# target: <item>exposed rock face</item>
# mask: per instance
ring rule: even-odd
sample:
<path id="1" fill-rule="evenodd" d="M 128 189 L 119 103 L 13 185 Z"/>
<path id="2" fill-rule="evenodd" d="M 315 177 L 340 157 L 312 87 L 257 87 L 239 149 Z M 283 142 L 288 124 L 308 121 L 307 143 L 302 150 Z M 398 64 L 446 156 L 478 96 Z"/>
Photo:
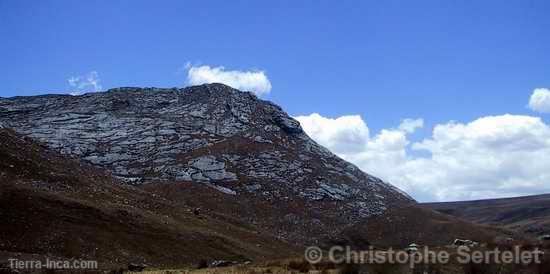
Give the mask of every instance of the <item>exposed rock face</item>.
<path id="1" fill-rule="evenodd" d="M 387 208 L 397 203 L 412 203 L 412 199 L 386 183 L 361 171 L 353 165 L 339 158 L 310 139 L 302 130 L 299 123 L 271 102 L 260 100 L 250 93 L 242 92 L 220 84 L 212 84 L 179 89 L 137 88 L 117 88 L 101 93 L 93 93 L 80 96 L 52 95 L 0 99 L 0 124 L 15 129 L 18 133 L 32 137 L 65 154 L 74 155 L 95 165 L 107 168 L 116 176 L 131 184 L 139 184 L 184 181 L 207 185 L 227 195 L 266 201 L 298 202 L 305 207 L 302 211 L 311 211 L 318 219 L 301 221 L 312 226 L 321 224 L 324 210 L 329 208 L 334 211 L 332 218 L 341 218 L 342 222 L 353 223 L 367 217 L 383 214 Z M 290 222 L 296 222 L 299 217 L 290 214 Z"/>
<path id="2" fill-rule="evenodd" d="M 42 260 L 51 259 L 71 261 L 77 259 L 98 261 L 99 270 L 90 273 L 111 273 L 113 269 L 125 268 L 133 264 L 138 267 L 145 263 L 152 268 L 162 269 L 187 267 L 201 260 L 212 260 L 234 258 L 261 260 L 267 257 L 276 258 L 293 254 L 296 247 L 285 243 L 266 233 L 261 233 L 248 223 L 218 218 L 216 214 L 183 204 L 176 200 L 170 200 L 137 187 L 125 185 L 113 178 L 104 170 L 92 167 L 75 159 L 70 159 L 8 129 L 0 129 L 0 221 L 0 273 L 42 273 L 42 271 L 29 269 L 18 272 L 10 271 L 8 259 L 13 258 L 24 260 Z M 221 193 L 204 186 L 202 190 L 210 190 L 214 193 Z"/>

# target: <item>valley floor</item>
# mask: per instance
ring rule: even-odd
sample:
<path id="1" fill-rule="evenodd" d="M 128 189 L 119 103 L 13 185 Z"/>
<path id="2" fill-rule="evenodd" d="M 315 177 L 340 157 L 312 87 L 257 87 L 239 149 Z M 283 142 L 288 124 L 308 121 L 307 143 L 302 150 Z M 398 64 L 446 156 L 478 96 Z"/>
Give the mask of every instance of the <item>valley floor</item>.
<path id="1" fill-rule="evenodd" d="M 241 265 L 229 267 L 197 269 L 159 270 L 140 272 L 127 272 L 124 274 L 136 274 L 140 273 L 147 274 L 265 274 L 296 274 L 300 273 L 321 274 L 361 274 L 365 273 L 374 274 L 546 274 L 550 273 L 550 250 L 545 249 L 540 263 L 519 264 L 493 263 L 495 262 L 483 263 L 476 263 L 460 264 L 456 259 L 458 255 L 456 247 L 448 247 L 440 247 L 436 250 L 445 251 L 449 251 L 452 259 L 448 263 L 442 264 L 434 263 L 426 264 L 422 263 L 416 264 L 412 267 L 408 264 L 361 264 L 357 265 L 341 264 L 335 264 L 324 260 L 317 264 L 311 264 L 302 259 L 291 259 L 280 261 L 274 261 L 252 265 Z M 491 251 L 494 247 L 473 248 L 472 251 Z M 503 251 L 506 247 L 499 247 Z M 530 249 L 520 249 L 525 250 L 533 251 Z"/>

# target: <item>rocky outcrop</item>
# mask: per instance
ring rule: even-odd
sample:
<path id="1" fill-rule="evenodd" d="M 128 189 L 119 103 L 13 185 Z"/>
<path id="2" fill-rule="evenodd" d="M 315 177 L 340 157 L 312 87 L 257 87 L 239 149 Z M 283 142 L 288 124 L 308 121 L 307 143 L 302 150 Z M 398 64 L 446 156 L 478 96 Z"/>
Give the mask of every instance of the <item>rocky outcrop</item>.
<path id="1" fill-rule="evenodd" d="M 339 213 L 332 218 L 340 218 L 349 224 L 368 217 L 382 214 L 394 204 L 414 202 L 410 198 L 382 180 L 367 174 L 317 144 L 305 134 L 297 121 L 290 117 L 279 107 L 270 102 L 261 100 L 251 93 L 242 92 L 220 84 L 210 84 L 181 89 L 137 88 L 126 87 L 78 96 L 58 95 L 6 98 L 0 99 L 0 123 L 15 130 L 19 133 L 33 138 L 62 153 L 80 158 L 92 164 L 109 169 L 115 176 L 128 183 L 137 185 L 152 183 L 191 182 L 206 185 L 226 195 L 272 202 L 297 201 L 305 207 L 302 211 L 308 211 L 310 206 L 317 208 L 314 215 L 322 215 L 324 206 Z"/>

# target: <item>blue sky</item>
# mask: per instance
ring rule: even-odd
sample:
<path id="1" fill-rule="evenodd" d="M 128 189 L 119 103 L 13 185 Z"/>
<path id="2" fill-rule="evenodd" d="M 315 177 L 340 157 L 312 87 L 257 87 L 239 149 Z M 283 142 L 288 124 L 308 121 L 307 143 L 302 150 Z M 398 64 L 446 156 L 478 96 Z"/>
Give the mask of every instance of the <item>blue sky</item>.
<path id="1" fill-rule="evenodd" d="M 263 97 L 279 104 L 293 116 L 315 113 L 334 118 L 353 114 L 360 115 L 368 125 L 371 137 L 384 128 L 397 127 L 404 118 L 422 118 L 425 126 L 409 136 L 411 142 L 429 138 L 435 125 L 455 121 L 468 123 L 482 117 L 505 114 L 536 115 L 544 121 L 548 121 L 548 114 L 536 114 L 527 108 L 529 97 L 535 88 L 550 87 L 550 1 L 253 1 L 15 1 L 0 0 L 0 33 L 1 37 L 0 97 L 49 93 L 68 93 L 71 89 L 66 79 L 96 71 L 104 89 L 121 86 L 148 86 L 169 87 L 186 85 L 186 73 L 181 70 L 189 62 L 193 65 L 223 66 L 231 70 L 263 70 L 272 84 L 272 91 Z"/>
<path id="2" fill-rule="evenodd" d="M 268 98 L 282 105 L 292 114 L 305 114 L 317 111 L 329 116 L 359 113 L 369 118 L 369 126 L 378 128 L 397 123 L 404 117 L 425 117 L 427 122 L 470 119 L 487 114 L 525 111 L 526 98 L 533 89 L 540 86 L 550 86 L 550 3 L 545 1 L 383 1 L 278 1 L 270 5 L 265 1 L 50 1 L 12 1 L 0 0 L 0 24 L 2 63 L 0 70 L 0 97 L 68 91 L 67 78 L 94 70 L 99 73 L 104 88 L 123 86 L 157 86 L 168 87 L 185 85 L 185 76 L 175 72 L 187 62 L 224 66 L 229 69 L 265 69 L 274 87 Z"/>

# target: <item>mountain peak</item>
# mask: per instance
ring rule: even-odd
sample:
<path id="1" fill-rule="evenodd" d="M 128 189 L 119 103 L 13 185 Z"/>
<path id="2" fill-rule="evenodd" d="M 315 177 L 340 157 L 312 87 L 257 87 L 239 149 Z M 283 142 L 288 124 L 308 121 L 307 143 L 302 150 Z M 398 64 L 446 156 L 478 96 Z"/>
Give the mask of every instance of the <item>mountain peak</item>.
<path id="1" fill-rule="evenodd" d="M 395 188 L 379 179 L 364 173 L 355 166 L 341 159 L 315 142 L 305 134 L 299 123 L 273 103 L 259 99 L 251 92 L 242 92 L 222 84 L 209 84 L 178 89 L 142 88 L 127 87 L 112 89 L 106 92 L 87 94 L 83 96 L 43 96 L 0 99 L 0 123 L 17 130 L 19 134 L 31 137 L 64 154 L 77 157 L 96 166 L 110 170 L 114 176 L 129 184 L 151 186 L 158 184 L 189 183 L 205 186 L 229 199 L 258 205 L 258 208 L 240 208 L 239 213 L 271 225 L 278 224 L 285 234 L 281 237 L 296 239 L 313 236 L 301 231 L 292 232 L 282 228 L 290 222 L 297 222 L 321 233 L 328 233 L 338 223 L 354 224 L 369 216 L 376 216 L 397 205 L 415 202 Z M 259 216 L 266 213 L 258 203 L 268 204 L 270 208 L 279 208 L 271 220 Z M 287 219 L 277 221 L 282 213 Z M 318 223 L 325 223 L 326 227 L 320 228 Z"/>

